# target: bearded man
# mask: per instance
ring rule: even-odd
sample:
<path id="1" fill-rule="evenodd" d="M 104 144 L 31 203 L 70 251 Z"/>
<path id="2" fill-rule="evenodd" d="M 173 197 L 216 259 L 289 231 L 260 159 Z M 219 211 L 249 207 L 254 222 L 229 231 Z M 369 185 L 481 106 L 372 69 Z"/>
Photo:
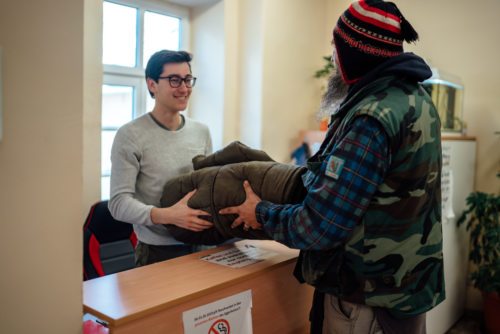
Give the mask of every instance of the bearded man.
<path id="1" fill-rule="evenodd" d="M 326 137 L 317 153 L 309 159 L 303 180 L 307 193 L 302 203 L 279 205 L 261 199 L 253 192 L 249 183 L 245 180 L 246 201 L 239 206 L 224 208 L 220 213 L 238 215 L 232 226 L 244 225 L 248 229 L 262 229 L 275 240 L 301 251 L 295 274 L 301 280 L 316 287 L 311 314 L 311 333 L 425 333 L 425 313 L 445 299 L 443 271 L 441 213 L 441 150 L 440 121 L 434 105 L 420 83 L 431 76 L 431 70 L 420 57 L 403 51 L 403 41 L 415 42 L 419 36 L 394 3 L 377 0 L 354 1 L 340 17 L 333 31 L 333 61 L 338 73 L 331 79 L 321 110 L 332 115 Z"/>

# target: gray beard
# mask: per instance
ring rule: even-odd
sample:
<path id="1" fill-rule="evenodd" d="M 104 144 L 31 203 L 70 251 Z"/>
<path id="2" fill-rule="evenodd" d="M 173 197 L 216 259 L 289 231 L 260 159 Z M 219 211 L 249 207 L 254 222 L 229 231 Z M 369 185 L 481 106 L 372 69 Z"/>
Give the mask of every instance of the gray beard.
<path id="1" fill-rule="evenodd" d="M 344 82 L 340 73 L 336 72 L 331 75 L 328 81 L 327 91 L 323 95 L 322 99 L 318 113 L 318 119 L 322 119 L 326 117 L 329 117 L 337 112 L 340 106 L 348 94 L 348 90 L 349 86 Z"/>

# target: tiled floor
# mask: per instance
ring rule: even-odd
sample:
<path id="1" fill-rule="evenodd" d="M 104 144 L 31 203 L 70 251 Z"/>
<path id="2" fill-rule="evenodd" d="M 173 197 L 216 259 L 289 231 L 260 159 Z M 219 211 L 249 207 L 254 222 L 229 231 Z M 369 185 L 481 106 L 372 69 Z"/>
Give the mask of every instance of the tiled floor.
<path id="1" fill-rule="evenodd" d="M 472 313 L 467 313 L 445 334 L 487 334 L 483 331 L 482 324 L 482 313 L 478 312 Z"/>

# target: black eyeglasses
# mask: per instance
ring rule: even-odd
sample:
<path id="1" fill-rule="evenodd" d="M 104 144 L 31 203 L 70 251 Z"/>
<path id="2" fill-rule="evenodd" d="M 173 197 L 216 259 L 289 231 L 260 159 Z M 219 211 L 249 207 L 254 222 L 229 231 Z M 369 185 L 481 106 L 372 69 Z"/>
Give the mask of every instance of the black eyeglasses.
<path id="1" fill-rule="evenodd" d="M 175 75 L 172 75 L 168 76 L 160 77 L 157 79 L 164 79 L 168 80 L 169 84 L 172 88 L 177 88 L 181 86 L 182 82 L 184 82 L 186 87 L 188 88 L 192 88 L 195 84 L 197 79 L 198 78 L 189 76 L 185 78 Z"/>

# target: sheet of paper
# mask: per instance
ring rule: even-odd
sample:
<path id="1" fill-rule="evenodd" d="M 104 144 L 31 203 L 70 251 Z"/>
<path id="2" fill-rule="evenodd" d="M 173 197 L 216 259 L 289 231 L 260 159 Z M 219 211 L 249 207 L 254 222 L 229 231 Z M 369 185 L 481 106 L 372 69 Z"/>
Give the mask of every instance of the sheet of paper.
<path id="1" fill-rule="evenodd" d="M 252 303 L 252 299 L 251 290 L 247 290 L 238 294 L 183 312 L 183 316 L 184 334 L 253 334 L 251 313 Z"/>
<path id="2" fill-rule="evenodd" d="M 274 252 L 263 249 L 250 245 L 238 245 L 225 250 L 214 253 L 201 257 L 202 260 L 221 265 L 227 266 L 233 268 L 239 268 L 247 266 L 264 260 L 273 256 L 278 255 Z"/>

